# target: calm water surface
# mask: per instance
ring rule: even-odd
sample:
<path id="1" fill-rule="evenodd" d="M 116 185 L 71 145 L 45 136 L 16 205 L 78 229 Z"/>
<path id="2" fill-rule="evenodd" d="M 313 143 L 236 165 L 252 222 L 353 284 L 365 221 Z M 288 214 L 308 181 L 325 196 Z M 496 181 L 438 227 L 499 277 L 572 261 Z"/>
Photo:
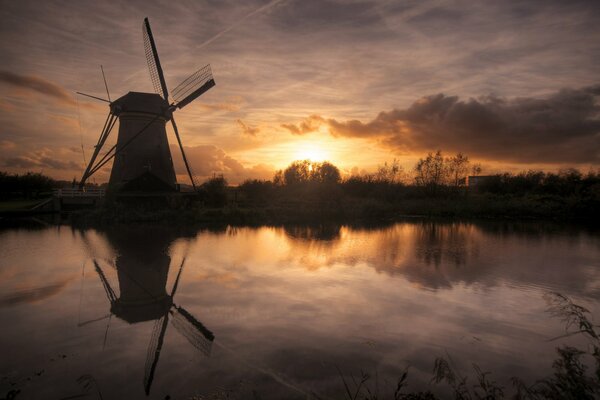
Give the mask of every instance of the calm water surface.
<path id="1" fill-rule="evenodd" d="M 544 292 L 555 291 L 568 295 L 600 317 L 600 235 L 586 230 L 531 223 L 453 223 L 416 221 L 375 228 L 352 228 L 347 226 L 231 228 L 185 232 L 162 227 L 117 227 L 104 230 L 74 230 L 70 226 L 0 229 L 0 396 L 17 387 L 25 399 L 96 398 L 113 399 L 124 398 L 253 398 L 308 398 L 311 392 L 323 398 L 342 398 L 343 386 L 338 369 L 348 375 L 364 371 L 377 376 L 380 391 L 392 390 L 405 367 L 409 366 L 409 389 L 420 390 L 428 388 L 435 357 L 449 355 L 466 375 L 474 362 L 492 373 L 496 380 L 510 387 L 509 378 L 515 375 L 530 381 L 549 373 L 558 343 L 579 344 L 577 337 L 559 343 L 547 340 L 564 333 L 564 326 L 545 312 Z M 435 392 L 444 396 L 444 387 L 432 387 Z"/>

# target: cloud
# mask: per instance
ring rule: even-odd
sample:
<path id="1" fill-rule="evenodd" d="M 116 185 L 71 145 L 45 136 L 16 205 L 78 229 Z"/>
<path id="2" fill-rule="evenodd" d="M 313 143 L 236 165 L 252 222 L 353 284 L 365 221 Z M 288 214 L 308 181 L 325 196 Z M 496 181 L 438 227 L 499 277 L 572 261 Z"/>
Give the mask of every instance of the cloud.
<path id="1" fill-rule="evenodd" d="M 291 124 L 281 124 L 282 128 L 286 129 L 295 135 L 301 135 L 312 132 L 316 131 L 325 121 L 325 119 L 317 115 L 311 115 L 303 121 L 297 125 Z"/>
<path id="2" fill-rule="evenodd" d="M 81 165 L 69 157 L 78 157 L 72 149 L 63 148 L 55 149 L 44 148 L 28 152 L 17 152 L 17 154 L 5 157 L 0 163 L 0 167 L 13 169 L 18 168 L 25 170 L 34 170 L 47 169 L 72 172 L 75 171 L 78 175 L 81 170 Z M 13 151 L 14 147 L 0 148 L 0 149 Z"/>
<path id="3" fill-rule="evenodd" d="M 80 169 L 80 165 L 73 161 L 65 161 L 48 157 L 14 156 L 16 157 L 10 157 L 3 161 L 2 166 L 5 167 L 15 167 L 27 169 L 32 169 L 47 168 L 61 170 L 76 170 Z"/>
<path id="4" fill-rule="evenodd" d="M 8 140 L 0 140 L 0 150 L 11 150 L 15 148 L 16 146 L 17 145 L 13 142 Z"/>
<path id="5" fill-rule="evenodd" d="M 274 172 L 274 168 L 264 164 L 260 164 L 249 167 L 244 166 L 241 162 L 227 154 L 225 151 L 213 145 L 201 145 L 192 147 L 184 147 L 185 152 L 193 172 L 201 180 L 207 180 L 213 176 L 222 174 L 230 183 L 236 184 L 248 179 L 266 179 L 271 178 Z M 176 173 L 182 181 L 187 174 L 180 154 L 180 150 L 176 145 L 170 146 Z"/>
<path id="6" fill-rule="evenodd" d="M 0 81 L 17 87 L 29 90 L 48 96 L 52 97 L 60 101 L 70 105 L 75 105 L 75 102 L 72 96 L 62 87 L 54 83 L 39 77 L 30 75 L 23 75 L 17 74 L 7 71 L 0 71 Z"/>
<path id="7" fill-rule="evenodd" d="M 240 119 L 236 120 L 242 131 L 243 134 L 255 137 L 260 131 L 261 130 L 257 127 L 252 127 L 246 124 Z"/>
<path id="8" fill-rule="evenodd" d="M 64 281 L 40 287 L 10 293 L 0 298 L 0 307 L 15 306 L 19 304 L 40 302 L 57 294 L 64 290 L 71 279 L 66 279 Z"/>
<path id="9" fill-rule="evenodd" d="M 237 95 L 231 96 L 225 99 L 221 102 L 215 103 L 200 103 L 199 106 L 207 110 L 212 111 L 225 111 L 234 112 L 239 111 L 242 106 L 245 102 L 245 100 L 242 96 Z"/>
<path id="10" fill-rule="evenodd" d="M 370 138 L 397 152 L 429 151 L 436 149 L 465 152 L 471 156 L 517 162 L 580 163 L 600 163 L 600 107 L 596 98 L 600 95 L 600 84 L 580 89 L 563 89 L 543 99 L 526 97 L 507 99 L 495 96 L 487 96 L 476 99 L 462 100 L 458 97 L 439 94 L 423 97 L 407 108 L 381 112 L 370 121 L 325 119 L 314 115 L 296 125 L 283 126 L 294 134 L 303 134 L 317 130 L 321 125 L 325 125 L 333 137 Z"/>

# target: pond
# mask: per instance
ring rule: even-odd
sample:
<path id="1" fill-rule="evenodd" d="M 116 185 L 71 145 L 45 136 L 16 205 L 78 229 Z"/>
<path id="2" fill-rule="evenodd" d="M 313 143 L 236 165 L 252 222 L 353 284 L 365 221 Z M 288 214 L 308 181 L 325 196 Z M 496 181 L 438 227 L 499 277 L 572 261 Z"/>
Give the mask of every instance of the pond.
<path id="1" fill-rule="evenodd" d="M 67 226 L 26 225 L 0 229 L 0 397 L 17 388 L 26 399 L 95 398 L 152 398 L 156 399 L 255 398 L 266 399 L 347 398 L 345 383 L 369 373 L 369 386 L 383 394 L 395 391 L 397 380 L 408 367 L 407 391 L 429 390 L 444 397 L 450 388 L 430 383 L 435 357 L 447 357 L 464 376 L 471 375 L 475 363 L 507 389 L 514 375 L 530 383 L 551 373 L 558 344 L 586 345 L 577 335 L 557 341 L 549 340 L 565 333 L 564 323 L 548 314 L 545 293 L 560 292 L 600 316 L 600 233 L 582 228 L 540 223 L 494 222 L 483 223 L 412 220 L 383 226 L 280 226 L 180 229 L 156 225 L 116 226 L 104 229 L 77 229 Z"/>

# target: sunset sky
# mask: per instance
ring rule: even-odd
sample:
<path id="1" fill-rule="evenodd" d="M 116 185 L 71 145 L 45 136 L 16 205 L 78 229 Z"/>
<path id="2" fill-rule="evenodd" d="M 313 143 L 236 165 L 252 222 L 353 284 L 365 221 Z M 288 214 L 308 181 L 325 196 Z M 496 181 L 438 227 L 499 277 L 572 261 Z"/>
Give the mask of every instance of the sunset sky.
<path id="1" fill-rule="evenodd" d="M 149 17 L 169 87 L 172 88 L 200 67 L 210 62 L 217 86 L 175 114 L 192 167 L 199 177 L 222 173 L 234 185 L 248 178 L 271 178 L 274 171 L 297 159 L 330 160 L 346 174 L 375 170 L 378 165 L 396 158 L 408 170 L 429 151 L 462 152 L 484 165 L 483 174 L 537 168 L 551 170 L 574 166 L 586 171 L 600 164 L 600 1 L 304 1 L 300 0 L 176 2 L 134 1 L 93 2 L 89 1 L 0 1 L 0 170 L 15 172 L 36 171 L 66 180 L 81 176 L 84 166 L 82 144 L 88 160 L 108 111 L 107 104 L 75 95 L 75 90 L 106 98 L 99 65 L 104 65 L 112 100 L 131 91 L 153 92 L 144 53 L 142 30 L 143 17 Z M 178 151 L 173 156 L 181 182 L 186 180 Z M 109 167 L 95 175 L 96 182 L 108 180 Z M 169 126 L 169 141 L 175 143 Z"/>

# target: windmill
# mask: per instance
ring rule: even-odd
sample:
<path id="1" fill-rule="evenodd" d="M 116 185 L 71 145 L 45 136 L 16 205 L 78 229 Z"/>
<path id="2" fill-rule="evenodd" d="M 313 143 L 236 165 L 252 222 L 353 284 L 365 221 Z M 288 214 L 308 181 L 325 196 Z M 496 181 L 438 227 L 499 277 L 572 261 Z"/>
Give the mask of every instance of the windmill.
<path id="1" fill-rule="evenodd" d="M 114 159 L 109 182 L 109 188 L 117 192 L 138 191 L 174 191 L 177 187 L 176 177 L 166 132 L 166 125 L 169 120 L 173 128 L 192 187 L 196 190 L 197 183 L 187 158 L 173 114 L 178 109 L 182 109 L 215 85 L 210 65 L 206 65 L 188 77 L 169 94 L 148 17 L 143 22 L 144 47 L 151 78 L 156 93 L 130 92 L 114 101 L 101 99 L 109 103 L 109 112 L 91 158 L 79 184 L 80 189 L 84 188 L 87 179 L 109 162 Z M 117 120 L 119 121 L 119 130 L 116 144 L 100 156 L 101 151 Z"/>
<path id="2" fill-rule="evenodd" d="M 77 324 L 81 326 L 108 319 L 104 340 L 105 345 L 112 315 L 131 324 L 155 320 L 153 329 L 147 352 L 143 385 L 147 395 L 149 394 L 164 342 L 164 339 L 169 323 L 195 348 L 206 356 L 210 355 L 215 335 L 184 308 L 178 305 L 174 301 L 186 260 L 184 255 L 172 288 L 168 294 L 166 287 L 171 258 L 165 253 L 172 238 L 166 232 L 149 230 L 144 240 L 136 240 L 131 230 L 121 229 L 110 233 L 109 238 L 118 254 L 114 264 L 109 260 L 104 261 L 115 266 L 118 278 L 119 292 L 115 291 L 96 256 L 92 258 L 94 268 L 101 282 L 110 305 L 110 311 L 108 315 Z M 84 232 L 81 237 L 90 254 L 94 254 Z M 151 242 L 149 247 L 147 240 Z"/>

